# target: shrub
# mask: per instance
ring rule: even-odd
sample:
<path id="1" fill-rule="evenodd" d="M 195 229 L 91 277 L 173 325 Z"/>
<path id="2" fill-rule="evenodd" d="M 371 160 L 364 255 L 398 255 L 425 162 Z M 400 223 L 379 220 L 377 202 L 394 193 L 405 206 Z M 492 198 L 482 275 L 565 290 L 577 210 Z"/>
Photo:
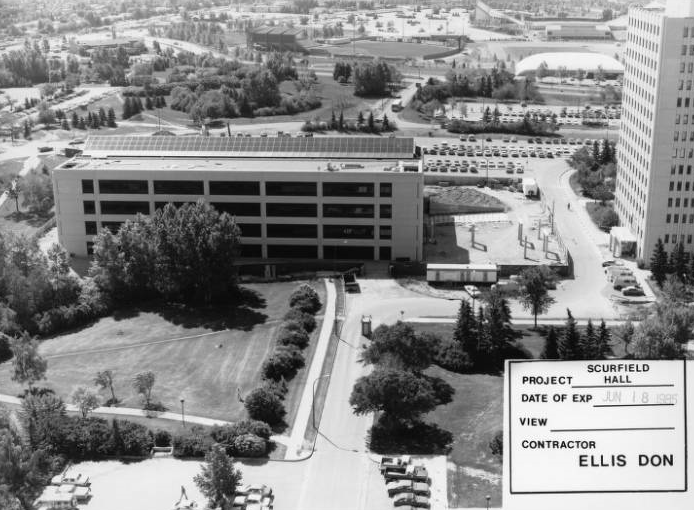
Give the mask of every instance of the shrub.
<path id="1" fill-rule="evenodd" d="M 12 352 L 10 348 L 8 339 L 4 335 L 0 337 L 0 364 L 12 358 Z"/>
<path id="2" fill-rule="evenodd" d="M 101 418 L 89 417 L 85 419 L 74 417 L 65 417 L 58 426 L 59 432 L 54 436 L 49 436 L 56 438 L 56 444 L 51 445 L 57 453 L 63 454 L 69 459 L 88 459 L 115 453 L 111 427 L 107 421 Z"/>
<path id="3" fill-rule="evenodd" d="M 288 329 L 284 326 L 279 332 L 277 341 L 279 345 L 288 346 L 293 345 L 300 349 L 304 349 L 309 343 L 309 335 L 301 326 L 297 329 Z"/>
<path id="4" fill-rule="evenodd" d="M 459 373 L 466 373 L 473 369 L 473 363 L 458 342 L 450 340 L 442 340 L 438 346 L 437 351 L 434 356 L 434 363 L 447 370 Z"/>
<path id="5" fill-rule="evenodd" d="M 114 420 L 114 440 L 116 451 L 122 455 L 137 456 L 145 456 L 149 455 L 154 444 L 154 440 L 153 435 L 149 429 L 143 425 L 125 420 Z M 116 428 L 119 433 L 119 437 L 116 436 Z"/>
<path id="6" fill-rule="evenodd" d="M 171 446 L 172 442 L 172 436 L 167 430 L 157 429 L 154 433 L 154 442 L 155 446 L 160 447 L 166 447 Z"/>
<path id="7" fill-rule="evenodd" d="M 203 458 L 210 448 L 213 442 L 211 437 L 207 434 L 201 426 L 194 426 L 183 434 L 177 435 L 173 437 L 174 456 L 179 457 L 194 457 Z"/>
<path id="8" fill-rule="evenodd" d="M 290 297 L 290 307 L 296 308 L 304 312 L 314 314 L 321 308 L 321 303 L 317 292 L 309 284 L 302 284 L 298 289 L 294 291 Z"/>
<path id="9" fill-rule="evenodd" d="M 499 430 L 501 431 L 497 431 L 492 439 L 489 443 L 490 450 L 493 455 L 501 457 L 503 454 L 503 431 Z"/>
<path id="10" fill-rule="evenodd" d="M 242 457 L 259 457 L 264 456 L 267 452 L 267 441 L 253 434 L 242 434 L 234 439 L 234 447 L 235 455 Z"/>
<path id="11" fill-rule="evenodd" d="M 279 381 L 283 379 L 291 379 L 302 366 L 303 368 L 305 361 L 303 355 L 297 347 L 292 344 L 279 349 L 269 358 L 265 362 L 262 367 L 262 373 L 264 378 L 274 381 Z"/>
<path id="12" fill-rule="evenodd" d="M 288 323 L 297 323 L 301 325 L 306 332 L 311 333 L 316 327 L 316 321 L 314 316 L 299 309 L 295 308 L 290 308 L 290 310 L 285 314 L 284 319 Z"/>
<path id="13" fill-rule="evenodd" d="M 272 425 L 280 424 L 286 414 L 282 400 L 274 393 L 265 387 L 259 387 L 251 392 L 245 399 L 245 406 L 248 413 L 251 418 L 256 420 L 260 420 Z"/>
<path id="14" fill-rule="evenodd" d="M 278 380 L 266 380 L 263 385 L 268 391 L 270 391 L 282 399 L 286 396 L 288 389 L 285 378 L 282 378 Z M 256 431 L 251 431 L 262 437 L 262 434 L 257 433 Z"/>

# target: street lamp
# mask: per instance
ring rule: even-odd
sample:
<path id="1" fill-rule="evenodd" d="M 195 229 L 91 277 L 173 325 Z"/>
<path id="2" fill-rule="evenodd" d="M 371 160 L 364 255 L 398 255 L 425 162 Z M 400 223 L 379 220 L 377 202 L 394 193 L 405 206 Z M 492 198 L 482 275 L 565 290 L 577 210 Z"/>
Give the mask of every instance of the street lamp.
<path id="1" fill-rule="evenodd" d="M 314 430 L 318 430 L 316 423 L 315 397 L 316 389 L 316 384 L 321 378 L 330 377 L 331 374 L 323 374 L 315 379 L 313 382 L 312 397 L 312 422 Z"/>
<path id="2" fill-rule="evenodd" d="M 180 399 L 181 407 L 181 411 L 182 423 L 183 427 L 185 427 L 185 423 L 184 406 L 184 399 Z"/>
<path id="3" fill-rule="evenodd" d="M 487 495 L 485 496 L 486 500 L 486 504 L 487 506 L 486 505 L 487 510 L 489 510 L 489 505 L 491 496 L 489 495 Z"/>

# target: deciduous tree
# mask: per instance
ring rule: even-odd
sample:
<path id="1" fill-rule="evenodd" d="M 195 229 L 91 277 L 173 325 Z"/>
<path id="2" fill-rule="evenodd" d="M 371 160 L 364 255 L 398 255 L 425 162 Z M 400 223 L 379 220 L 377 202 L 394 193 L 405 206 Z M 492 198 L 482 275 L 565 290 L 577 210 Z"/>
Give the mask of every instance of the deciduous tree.
<path id="1" fill-rule="evenodd" d="M 207 499 L 210 508 L 226 508 L 230 507 L 234 499 L 237 487 L 240 483 L 242 479 L 241 472 L 234 468 L 232 459 L 226 454 L 223 447 L 219 445 L 213 445 L 209 452 L 205 456 L 205 462 L 201 467 L 201 473 L 195 476 L 194 480 L 200 491 Z"/>

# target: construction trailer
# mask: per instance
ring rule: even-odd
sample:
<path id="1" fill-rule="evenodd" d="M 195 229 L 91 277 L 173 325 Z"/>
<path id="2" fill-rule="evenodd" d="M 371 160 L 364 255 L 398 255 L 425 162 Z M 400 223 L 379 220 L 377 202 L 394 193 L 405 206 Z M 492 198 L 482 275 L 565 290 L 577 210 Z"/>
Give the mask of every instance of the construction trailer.
<path id="1" fill-rule="evenodd" d="M 496 264 L 427 264 L 427 281 L 439 283 L 470 283 L 491 284 L 496 283 L 498 279 L 499 269 Z"/>

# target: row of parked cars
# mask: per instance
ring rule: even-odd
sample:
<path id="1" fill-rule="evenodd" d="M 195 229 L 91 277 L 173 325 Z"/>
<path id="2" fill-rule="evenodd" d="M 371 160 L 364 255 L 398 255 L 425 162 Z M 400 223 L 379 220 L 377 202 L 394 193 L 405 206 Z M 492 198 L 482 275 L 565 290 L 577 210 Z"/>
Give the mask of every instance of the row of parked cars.
<path id="1" fill-rule="evenodd" d="M 608 280 L 612 285 L 614 290 L 621 291 L 623 296 L 644 296 L 645 294 L 641 286 L 631 270 L 623 265 L 621 261 L 609 260 L 602 263 Z"/>
<path id="2" fill-rule="evenodd" d="M 423 172 L 458 173 L 477 173 L 481 170 L 506 170 L 506 173 L 511 174 L 515 173 L 520 174 L 524 174 L 524 166 L 519 162 L 507 162 L 505 165 L 504 162 L 499 162 L 482 160 L 480 161 L 473 160 L 469 161 L 465 160 L 442 160 L 439 159 L 426 161 L 423 167 Z"/>
<path id="3" fill-rule="evenodd" d="M 380 472 L 384 477 L 388 494 L 393 500 L 394 506 L 402 510 L 413 510 L 417 508 L 430 508 L 430 478 L 425 466 L 412 464 L 410 456 L 405 455 L 398 457 L 382 457 L 380 464 Z"/>

